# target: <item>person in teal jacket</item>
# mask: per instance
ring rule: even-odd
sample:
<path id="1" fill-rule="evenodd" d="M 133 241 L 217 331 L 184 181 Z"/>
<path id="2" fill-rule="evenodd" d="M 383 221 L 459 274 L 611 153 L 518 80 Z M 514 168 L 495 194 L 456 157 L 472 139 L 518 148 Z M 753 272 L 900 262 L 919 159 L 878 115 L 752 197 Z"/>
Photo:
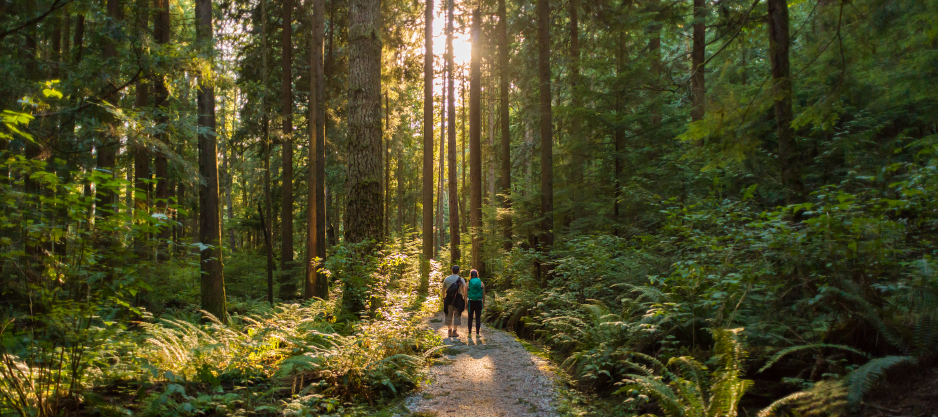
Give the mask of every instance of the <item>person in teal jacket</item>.
<path id="1" fill-rule="evenodd" d="M 469 337 L 472 333 L 473 316 L 475 316 L 476 322 L 476 334 L 480 335 L 481 320 L 481 316 L 485 298 L 485 289 L 484 284 L 479 277 L 477 270 L 473 269 L 470 272 L 470 278 L 468 285 L 467 297 L 469 302 L 468 321 L 468 327 Z"/>

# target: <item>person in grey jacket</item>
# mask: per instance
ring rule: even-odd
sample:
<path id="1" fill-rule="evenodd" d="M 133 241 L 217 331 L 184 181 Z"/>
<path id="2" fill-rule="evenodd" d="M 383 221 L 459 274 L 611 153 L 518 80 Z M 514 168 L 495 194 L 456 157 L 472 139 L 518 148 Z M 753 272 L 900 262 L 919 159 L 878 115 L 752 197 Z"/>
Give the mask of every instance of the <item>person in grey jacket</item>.
<path id="1" fill-rule="evenodd" d="M 441 297 L 444 302 L 444 312 L 445 316 L 444 323 L 448 329 L 448 337 L 459 337 L 458 333 L 456 329 L 461 323 L 461 316 L 466 304 L 466 292 L 467 288 L 465 280 L 459 274 L 459 267 L 454 265 L 451 269 L 453 273 L 446 277 L 443 281 Z"/>

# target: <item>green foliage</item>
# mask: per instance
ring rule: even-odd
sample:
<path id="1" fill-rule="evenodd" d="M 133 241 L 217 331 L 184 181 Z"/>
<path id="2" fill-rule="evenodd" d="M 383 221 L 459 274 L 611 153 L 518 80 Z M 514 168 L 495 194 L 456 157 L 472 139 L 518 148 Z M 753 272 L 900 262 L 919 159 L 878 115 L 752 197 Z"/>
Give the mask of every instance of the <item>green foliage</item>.
<path id="1" fill-rule="evenodd" d="M 671 358 L 666 365 L 647 355 L 635 354 L 631 355 L 635 359 L 641 359 L 651 364 L 650 368 L 630 360 L 629 365 L 634 369 L 641 371 L 641 374 L 630 374 L 621 383 L 622 387 L 616 393 L 626 393 L 635 392 L 654 400 L 663 411 L 665 416 L 673 417 L 680 416 L 736 416 L 739 410 L 739 403 L 744 393 L 752 386 L 752 381 L 742 379 L 742 363 L 745 358 L 744 346 L 739 339 L 742 329 L 715 329 L 714 363 L 719 367 L 711 373 L 706 367 L 693 358 L 685 356 Z"/>

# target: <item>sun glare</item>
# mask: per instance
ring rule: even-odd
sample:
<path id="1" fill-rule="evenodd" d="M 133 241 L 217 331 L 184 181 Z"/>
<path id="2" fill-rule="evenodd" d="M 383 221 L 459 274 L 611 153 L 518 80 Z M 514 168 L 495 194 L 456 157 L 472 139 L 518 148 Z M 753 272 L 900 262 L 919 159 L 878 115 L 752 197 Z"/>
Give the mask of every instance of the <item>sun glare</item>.
<path id="1" fill-rule="evenodd" d="M 435 57 L 434 86 L 434 95 L 439 95 L 442 91 L 442 71 L 446 49 L 446 33 L 445 29 L 446 23 L 445 17 L 440 9 L 436 9 L 437 14 L 434 19 L 433 24 L 433 49 Z M 453 46 L 454 58 L 455 86 L 458 90 L 461 86 L 461 81 L 468 72 L 468 67 L 471 57 L 471 44 L 470 37 L 465 27 L 460 27 L 457 25 L 454 29 Z M 457 93 L 457 101 L 460 101 L 459 93 Z"/>

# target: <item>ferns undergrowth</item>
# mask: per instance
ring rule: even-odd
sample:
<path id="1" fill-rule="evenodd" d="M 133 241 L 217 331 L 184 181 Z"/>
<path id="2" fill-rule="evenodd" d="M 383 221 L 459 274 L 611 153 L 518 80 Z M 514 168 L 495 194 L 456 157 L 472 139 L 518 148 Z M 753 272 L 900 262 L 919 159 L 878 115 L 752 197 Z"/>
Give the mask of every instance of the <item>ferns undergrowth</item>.
<path id="1" fill-rule="evenodd" d="M 748 391 L 761 394 L 741 399 L 751 411 L 771 415 L 794 411 L 804 415 L 836 414 L 858 409 L 892 368 L 921 369 L 933 366 L 938 356 L 938 269 L 933 258 L 936 203 L 922 197 L 938 190 L 932 171 L 907 163 L 903 176 L 874 180 L 883 192 L 856 178 L 814 193 L 809 202 L 768 211 L 743 200 L 700 198 L 691 203 L 661 202 L 657 230 L 624 238 L 609 236 L 571 236 L 555 245 L 551 252 L 515 248 L 499 261 L 501 293 L 491 297 L 484 316 L 491 323 L 544 343 L 584 394 L 625 401 L 644 395 L 657 399 L 640 407 L 635 400 L 609 414 L 665 411 L 673 393 L 708 415 L 707 401 L 692 400 L 715 388 L 697 376 L 707 374 L 702 366 L 721 372 L 721 329 L 743 329 L 746 339 L 738 345 L 751 353 L 749 361 L 739 361 L 740 378 L 757 375 L 772 386 L 753 385 Z M 635 357 L 647 357 L 643 364 L 657 363 L 645 373 L 636 373 Z M 548 275 L 523 265 L 535 262 L 552 267 Z M 615 389 L 624 380 L 631 389 Z M 801 213 L 799 221 L 793 221 L 792 213 Z"/>
<path id="2" fill-rule="evenodd" d="M 385 285 L 363 289 L 372 307 L 362 315 L 349 314 L 340 295 L 328 300 L 280 303 L 272 306 L 258 300 L 242 299 L 233 303 L 238 314 L 232 314 L 228 326 L 189 303 L 165 310 L 158 318 L 142 309 L 134 321 L 102 318 L 100 309 L 89 313 L 76 330 L 64 324 L 58 329 L 73 329 L 73 334 L 54 344 L 33 339 L 31 335 L 7 326 L 2 335 L 3 347 L 0 370 L 0 415 L 51 416 L 81 410 L 109 415 L 274 415 L 367 415 L 420 382 L 427 356 L 437 353 L 442 339 L 422 326 L 422 319 L 436 310 L 436 296 L 419 296 L 416 258 L 402 253 L 390 253 L 363 263 L 359 269 Z M 331 271 L 342 294 L 341 284 L 352 281 L 340 275 L 346 271 Z M 77 346 L 79 333 L 84 343 Z"/>

